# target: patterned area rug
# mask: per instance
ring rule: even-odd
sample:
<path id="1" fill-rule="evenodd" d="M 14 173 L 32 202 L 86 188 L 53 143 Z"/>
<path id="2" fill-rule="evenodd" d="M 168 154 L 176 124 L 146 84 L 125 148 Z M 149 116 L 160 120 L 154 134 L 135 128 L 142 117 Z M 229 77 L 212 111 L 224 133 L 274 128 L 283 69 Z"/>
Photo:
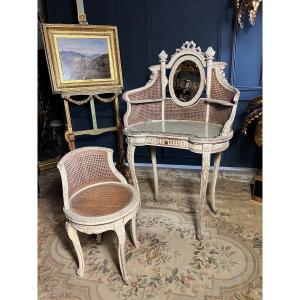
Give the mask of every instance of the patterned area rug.
<path id="1" fill-rule="evenodd" d="M 60 180 L 58 172 L 53 170 L 42 173 L 40 183 L 44 198 L 40 199 L 38 204 L 39 208 L 39 299 L 157 299 L 182 300 L 187 299 L 244 300 L 262 300 L 261 255 L 262 240 L 261 235 L 261 205 L 251 200 L 250 187 L 248 183 L 220 179 L 217 184 L 216 199 L 218 210 L 217 216 L 205 209 L 204 228 L 205 238 L 200 242 L 195 239 L 195 227 L 194 204 L 198 197 L 200 181 L 198 173 L 194 171 L 170 170 L 159 170 L 159 183 L 160 195 L 158 201 L 153 200 L 152 175 L 147 169 L 140 169 L 137 174 L 139 179 L 143 209 L 137 225 L 137 232 L 141 247 L 136 250 L 128 238 L 126 246 L 126 261 L 129 278 L 128 285 L 122 282 L 117 263 L 117 239 L 113 231 L 103 233 L 101 244 L 97 243 L 95 236 L 80 234 L 85 260 L 85 274 L 81 279 L 76 276 L 77 263 L 64 227 L 63 205 Z"/>

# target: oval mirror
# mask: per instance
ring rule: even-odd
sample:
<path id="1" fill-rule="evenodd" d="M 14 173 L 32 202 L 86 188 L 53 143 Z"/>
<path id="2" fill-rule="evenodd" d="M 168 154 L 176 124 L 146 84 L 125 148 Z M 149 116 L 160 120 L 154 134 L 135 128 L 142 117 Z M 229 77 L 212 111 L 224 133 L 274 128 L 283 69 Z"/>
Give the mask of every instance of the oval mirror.
<path id="1" fill-rule="evenodd" d="M 204 71 L 201 62 L 192 56 L 188 57 L 183 57 L 177 60 L 178 61 L 174 64 L 170 73 L 169 84 L 169 88 L 172 99 L 180 106 L 188 106 L 194 104 L 200 97 L 203 90 L 204 84 Z"/>

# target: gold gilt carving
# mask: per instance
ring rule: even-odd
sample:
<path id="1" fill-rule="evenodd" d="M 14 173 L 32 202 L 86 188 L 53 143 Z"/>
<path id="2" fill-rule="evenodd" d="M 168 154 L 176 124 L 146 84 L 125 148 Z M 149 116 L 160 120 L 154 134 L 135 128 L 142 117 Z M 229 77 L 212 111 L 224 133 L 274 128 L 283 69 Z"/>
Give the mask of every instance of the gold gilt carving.
<path id="1" fill-rule="evenodd" d="M 242 124 L 241 133 L 245 135 L 247 134 L 248 126 L 253 123 L 256 123 L 255 128 L 255 135 L 254 139 L 257 146 L 262 147 L 262 124 L 263 112 L 262 103 L 263 101 L 262 96 L 258 96 L 250 100 L 250 101 L 247 108 L 247 114 L 244 119 Z"/>
<path id="2" fill-rule="evenodd" d="M 75 149 L 76 148 L 75 143 L 75 138 L 73 133 L 69 131 L 66 131 L 65 134 L 65 138 L 68 144 L 69 149 L 70 151 Z"/>
<path id="3" fill-rule="evenodd" d="M 80 14 L 82 15 L 78 15 L 78 20 L 79 24 L 88 25 L 87 19 L 86 18 L 86 14 Z"/>
<path id="4" fill-rule="evenodd" d="M 244 24 L 243 20 L 245 16 L 245 13 L 247 13 L 249 18 L 249 23 L 254 26 L 260 3 L 261 5 L 262 0 L 233 0 L 233 3 L 236 8 L 237 16 L 236 14 L 238 24 L 239 24 L 242 29 L 244 26 Z"/>

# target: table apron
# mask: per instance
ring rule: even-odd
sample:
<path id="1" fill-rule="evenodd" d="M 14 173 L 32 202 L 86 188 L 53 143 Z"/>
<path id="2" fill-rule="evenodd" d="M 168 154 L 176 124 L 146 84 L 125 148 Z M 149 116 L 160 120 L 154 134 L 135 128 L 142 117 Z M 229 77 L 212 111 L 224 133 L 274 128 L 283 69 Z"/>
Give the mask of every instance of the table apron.
<path id="1" fill-rule="evenodd" d="M 152 137 L 127 137 L 127 143 L 134 146 L 155 146 L 188 150 L 195 153 L 217 153 L 221 152 L 225 150 L 229 147 L 229 140 L 218 142 L 213 143 L 205 142 L 201 143 L 197 142 L 193 142 L 181 139 L 172 139 Z"/>

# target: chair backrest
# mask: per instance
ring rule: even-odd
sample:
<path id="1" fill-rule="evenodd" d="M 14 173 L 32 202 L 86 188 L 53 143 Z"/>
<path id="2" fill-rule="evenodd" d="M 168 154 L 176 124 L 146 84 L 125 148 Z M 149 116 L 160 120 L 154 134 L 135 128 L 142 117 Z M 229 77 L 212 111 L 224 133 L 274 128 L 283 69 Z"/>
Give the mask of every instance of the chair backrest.
<path id="1" fill-rule="evenodd" d="M 62 180 L 64 203 L 65 208 L 69 208 L 69 199 L 78 191 L 88 186 L 102 182 L 118 182 L 127 183 L 125 179 L 116 169 L 114 165 L 112 156 L 113 152 L 111 149 L 98 147 L 84 147 L 72 151 L 66 154 L 60 161 L 57 166 L 60 172 Z"/>
<path id="2" fill-rule="evenodd" d="M 140 122 L 152 120 L 187 120 L 213 122 L 224 125 L 235 114 L 235 110 L 234 106 L 221 107 L 220 105 L 209 104 L 203 100 L 204 89 L 206 93 L 206 98 L 227 101 L 233 104 L 238 101 L 239 91 L 230 85 L 225 78 L 224 71 L 226 63 L 222 62 L 213 62 L 215 51 L 210 47 L 204 52 L 193 42 L 185 42 L 171 57 L 167 64 L 168 55 L 163 51 L 159 54 L 160 61 L 160 65 L 155 65 L 150 67 L 151 74 L 149 82 L 143 87 L 129 91 L 123 94 L 123 99 L 131 103 L 124 118 L 125 127 Z M 191 75 L 185 76 L 183 70 L 192 70 Z M 185 90 L 189 93 L 184 94 Z"/>

